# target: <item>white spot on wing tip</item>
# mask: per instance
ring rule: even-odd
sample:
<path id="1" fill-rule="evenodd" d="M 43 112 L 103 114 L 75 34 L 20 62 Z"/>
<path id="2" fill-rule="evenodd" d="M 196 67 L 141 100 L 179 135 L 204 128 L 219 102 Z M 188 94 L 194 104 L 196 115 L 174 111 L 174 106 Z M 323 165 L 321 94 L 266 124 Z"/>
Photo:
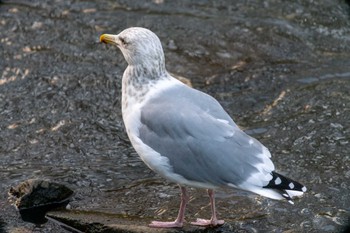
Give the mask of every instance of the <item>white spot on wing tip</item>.
<path id="1" fill-rule="evenodd" d="M 307 189 L 304 185 L 301 190 L 303 191 L 301 192 L 306 192 L 307 190 Z"/>
<path id="2" fill-rule="evenodd" d="M 274 185 L 278 185 L 282 183 L 281 179 L 278 177 L 277 177 L 274 183 L 276 184 Z"/>
<path id="3" fill-rule="evenodd" d="M 290 182 L 292 183 L 289 183 L 289 188 L 294 189 L 295 186 L 294 183 Z"/>
<path id="4" fill-rule="evenodd" d="M 288 200 L 289 203 L 294 205 L 294 202 L 290 200 Z"/>

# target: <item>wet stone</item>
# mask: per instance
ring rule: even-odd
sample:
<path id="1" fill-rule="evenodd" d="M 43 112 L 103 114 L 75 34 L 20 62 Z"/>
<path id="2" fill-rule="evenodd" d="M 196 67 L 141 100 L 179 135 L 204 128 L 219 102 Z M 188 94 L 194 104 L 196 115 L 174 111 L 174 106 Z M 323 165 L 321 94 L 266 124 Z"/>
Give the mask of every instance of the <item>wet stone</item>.
<path id="1" fill-rule="evenodd" d="M 334 225 L 330 224 L 331 222 L 332 221 L 328 219 L 323 216 L 316 216 L 313 220 L 313 224 L 315 229 L 318 229 L 323 232 L 334 232 L 336 228 Z"/>
<path id="2" fill-rule="evenodd" d="M 344 128 L 343 125 L 342 125 L 338 123 L 330 123 L 330 125 L 332 128 L 339 129 L 343 129 Z"/>
<path id="3" fill-rule="evenodd" d="M 178 47 L 174 41 L 175 40 L 169 40 L 167 46 L 168 49 L 173 50 L 177 50 L 178 48 Z"/>
<path id="4" fill-rule="evenodd" d="M 315 83 L 313 82 L 318 82 L 319 80 L 318 78 L 310 77 L 306 78 L 298 79 L 298 82 L 306 84 Z"/>
<path id="5" fill-rule="evenodd" d="M 244 130 L 245 133 L 252 136 L 255 135 L 266 133 L 268 130 L 267 128 L 253 128 L 255 129 L 250 129 Z"/>
<path id="6" fill-rule="evenodd" d="M 68 204 L 70 199 L 74 192 L 69 188 L 61 184 L 53 182 L 46 180 L 30 179 L 30 180 L 25 181 L 14 187 L 11 187 L 9 191 L 9 195 L 15 199 L 15 205 L 18 209 L 20 213 L 23 220 L 37 224 L 42 224 L 46 222 L 45 215 L 48 211 L 62 207 L 66 207 Z"/>

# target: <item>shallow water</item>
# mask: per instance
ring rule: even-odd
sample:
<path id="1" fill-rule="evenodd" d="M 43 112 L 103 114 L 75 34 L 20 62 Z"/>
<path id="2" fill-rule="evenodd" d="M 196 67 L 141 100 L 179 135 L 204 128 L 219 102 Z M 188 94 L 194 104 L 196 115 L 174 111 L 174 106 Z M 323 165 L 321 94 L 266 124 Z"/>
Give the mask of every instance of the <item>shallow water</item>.
<path id="1" fill-rule="evenodd" d="M 214 1 L 188 1 L 180 3 L 159 0 L 134 3 L 127 1 L 3 1 L 0 5 L 0 47 L 2 51 L 0 62 L 0 208 L 5 209 L 0 214 L 8 229 L 31 227 L 21 222 L 6 200 L 9 187 L 29 178 L 46 178 L 65 183 L 77 191 L 71 208 L 121 214 L 131 218 L 162 219 L 174 218 L 177 212 L 179 191 L 176 185 L 167 183 L 147 168 L 132 149 L 123 128 L 120 109 L 120 77 L 127 64 L 117 49 L 97 43 L 101 33 L 117 33 L 128 26 L 141 26 L 150 28 L 160 37 L 165 51 L 168 71 L 189 78 L 193 86 L 215 96 L 240 126 L 259 139 L 271 150 L 277 171 L 302 182 L 308 187 L 308 193 L 294 205 L 269 200 L 239 191 L 223 190 L 217 194 L 219 215 L 235 229 L 245 232 L 263 231 L 336 232 L 348 223 L 350 208 L 349 182 L 350 174 L 349 140 L 350 80 L 350 9 L 345 1 L 296 1 L 292 3 L 272 0 L 258 1 Z M 192 197 L 187 215 L 189 221 L 198 217 L 209 217 L 208 198 L 203 190 L 191 190 Z M 46 226 L 39 231 L 50 232 Z"/>

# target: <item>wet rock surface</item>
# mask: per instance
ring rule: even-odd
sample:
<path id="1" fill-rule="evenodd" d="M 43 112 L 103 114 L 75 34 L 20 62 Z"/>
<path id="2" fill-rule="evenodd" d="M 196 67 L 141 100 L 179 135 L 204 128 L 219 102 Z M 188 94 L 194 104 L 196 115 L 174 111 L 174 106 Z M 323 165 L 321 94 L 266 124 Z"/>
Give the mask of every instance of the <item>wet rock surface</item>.
<path id="1" fill-rule="evenodd" d="M 124 226 L 123 231 L 136 232 L 152 220 L 167 220 L 176 217 L 179 201 L 179 191 L 176 185 L 166 182 L 147 168 L 132 149 L 124 130 L 120 109 L 121 74 L 127 65 L 118 49 L 97 43 L 101 33 L 117 33 L 128 26 L 142 26 L 152 29 L 162 40 L 169 71 L 190 80 L 193 86 L 214 96 L 242 128 L 261 141 L 270 149 L 277 171 L 305 184 L 309 190 L 304 197 L 295 201 L 295 205 L 274 201 L 236 190 L 220 190 L 217 195 L 218 215 L 227 221 L 223 228 L 204 230 L 186 226 L 183 231 L 225 232 L 340 232 L 348 224 L 350 213 L 350 155 L 349 151 L 350 123 L 350 9 L 347 1 L 338 0 L 285 2 L 272 0 L 258 1 L 188 1 L 179 3 L 175 1 L 90 1 L 57 0 L 53 1 L 1 1 L 0 9 L 0 225 L 6 232 L 68 232 L 51 220 L 40 229 L 22 221 L 14 208 L 7 200 L 7 192 L 12 186 L 30 178 L 52 179 L 69 185 L 76 193 L 72 200 L 70 212 L 52 213 L 63 222 L 76 221 L 88 231 L 93 228 L 86 213 L 92 213 L 102 226 L 117 224 Z M 198 217 L 205 218 L 210 216 L 207 196 L 203 190 L 190 190 L 192 195 L 186 217 L 188 222 Z"/>
<path id="2" fill-rule="evenodd" d="M 64 185 L 53 182 L 52 181 L 35 179 L 30 179 L 19 184 L 15 187 L 11 187 L 9 191 L 10 196 L 14 201 L 15 205 L 18 209 L 22 219 L 25 221 L 33 223 L 39 225 L 47 222 L 45 216 L 48 211 L 60 208 L 64 208 L 68 205 L 69 201 L 72 196 L 74 192 L 70 189 Z"/>

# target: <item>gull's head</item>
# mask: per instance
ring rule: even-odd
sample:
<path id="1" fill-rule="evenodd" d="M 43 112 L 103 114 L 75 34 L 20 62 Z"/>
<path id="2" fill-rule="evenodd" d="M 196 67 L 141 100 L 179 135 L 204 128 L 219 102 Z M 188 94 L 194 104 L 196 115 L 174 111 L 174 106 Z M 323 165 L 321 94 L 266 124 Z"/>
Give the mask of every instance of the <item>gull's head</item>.
<path id="1" fill-rule="evenodd" d="M 123 53 L 124 57 L 129 65 L 150 65 L 155 64 L 163 66 L 164 64 L 164 55 L 160 40 L 153 32 L 147 29 L 139 27 L 132 27 L 122 31 L 117 35 L 108 34 L 104 34 L 100 36 L 100 42 L 108 44 L 113 44 L 117 46 L 121 51 Z M 148 64 L 151 62 L 153 64 Z"/>

